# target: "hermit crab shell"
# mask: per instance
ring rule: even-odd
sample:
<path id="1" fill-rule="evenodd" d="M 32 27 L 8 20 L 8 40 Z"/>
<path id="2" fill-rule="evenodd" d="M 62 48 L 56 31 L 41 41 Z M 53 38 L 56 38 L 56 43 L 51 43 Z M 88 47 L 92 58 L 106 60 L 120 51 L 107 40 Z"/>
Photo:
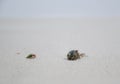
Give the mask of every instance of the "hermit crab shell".
<path id="1" fill-rule="evenodd" d="M 67 57 L 68 60 L 76 60 L 80 58 L 80 54 L 79 54 L 78 50 L 72 50 L 68 52 Z"/>
<path id="2" fill-rule="evenodd" d="M 32 59 L 36 58 L 36 55 L 34 54 L 29 54 L 26 58 L 28 59 Z"/>

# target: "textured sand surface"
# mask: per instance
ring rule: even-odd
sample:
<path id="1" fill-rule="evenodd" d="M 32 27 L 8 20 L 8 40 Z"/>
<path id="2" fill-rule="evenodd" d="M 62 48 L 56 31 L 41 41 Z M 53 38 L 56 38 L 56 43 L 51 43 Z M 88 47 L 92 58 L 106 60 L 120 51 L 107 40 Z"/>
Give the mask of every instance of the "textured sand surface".
<path id="1" fill-rule="evenodd" d="M 95 19 L 90 18 L 92 19 L 54 19 L 24 20 L 18 20 L 8 19 L 0 20 L 0 84 L 120 84 L 120 18 L 109 18 Z M 81 52 L 86 54 L 87 56 L 82 58 L 82 59 L 74 61 L 68 61 L 66 58 L 66 54 L 73 49 L 78 49 L 80 53 Z M 26 59 L 26 56 L 31 53 L 35 53 L 37 57 L 34 59 Z"/>

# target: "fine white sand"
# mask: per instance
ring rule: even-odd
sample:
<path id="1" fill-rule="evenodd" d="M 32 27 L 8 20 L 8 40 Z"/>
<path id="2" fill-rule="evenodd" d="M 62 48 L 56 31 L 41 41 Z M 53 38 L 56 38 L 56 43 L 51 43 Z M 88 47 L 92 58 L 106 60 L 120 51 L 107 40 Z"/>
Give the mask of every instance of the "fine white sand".
<path id="1" fill-rule="evenodd" d="M 1 19 L 0 22 L 0 84 L 120 84 L 120 18 L 92 18 L 86 19 L 83 18 L 79 19 Z M 69 51 L 75 49 L 79 50 L 79 52 L 87 54 L 85 55 L 87 56 L 75 61 L 69 61 L 66 59 L 66 55 Z M 26 56 L 31 53 L 35 53 L 37 57 L 34 59 L 26 59 Z"/>

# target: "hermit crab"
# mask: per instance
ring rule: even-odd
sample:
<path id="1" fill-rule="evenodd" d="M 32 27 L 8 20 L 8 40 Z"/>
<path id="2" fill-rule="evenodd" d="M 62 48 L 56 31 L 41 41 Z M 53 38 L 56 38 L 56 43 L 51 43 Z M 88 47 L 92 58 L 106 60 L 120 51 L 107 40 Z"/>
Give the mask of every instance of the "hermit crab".
<path id="1" fill-rule="evenodd" d="M 29 54 L 26 58 L 28 59 L 32 59 L 36 58 L 36 55 L 34 54 Z"/>
<path id="2" fill-rule="evenodd" d="M 84 53 L 81 53 L 81 54 L 77 51 L 79 50 L 72 50 L 68 52 L 67 57 L 68 60 L 75 60 L 79 59 L 84 56 Z"/>

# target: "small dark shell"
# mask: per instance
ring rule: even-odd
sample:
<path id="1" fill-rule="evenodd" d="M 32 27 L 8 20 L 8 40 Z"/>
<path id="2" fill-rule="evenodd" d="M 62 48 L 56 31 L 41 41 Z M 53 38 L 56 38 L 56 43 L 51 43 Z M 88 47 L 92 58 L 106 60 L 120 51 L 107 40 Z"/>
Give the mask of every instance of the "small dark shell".
<path id="1" fill-rule="evenodd" d="M 36 58 L 36 55 L 34 54 L 30 54 L 25 58 L 31 59 Z"/>
<path id="2" fill-rule="evenodd" d="M 70 60 L 76 60 L 80 58 L 80 56 L 78 50 L 71 50 L 67 55 L 67 59 Z"/>

